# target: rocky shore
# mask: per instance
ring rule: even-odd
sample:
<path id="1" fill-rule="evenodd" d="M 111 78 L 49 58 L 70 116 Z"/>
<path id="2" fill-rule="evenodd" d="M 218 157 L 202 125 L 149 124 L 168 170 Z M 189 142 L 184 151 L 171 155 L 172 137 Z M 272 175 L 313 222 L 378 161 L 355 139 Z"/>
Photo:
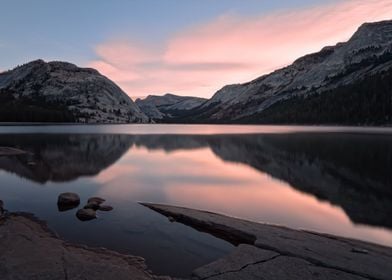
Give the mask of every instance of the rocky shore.
<path id="1" fill-rule="evenodd" d="M 209 233 L 226 240 L 237 246 L 232 253 L 225 257 L 195 270 L 193 274 L 193 279 L 226 280 L 245 280 L 260 279 L 273 280 L 288 279 L 292 280 L 299 279 L 345 279 L 356 280 L 365 279 L 390 280 L 392 276 L 392 248 L 385 247 L 356 240 L 318 233 L 306 231 L 295 230 L 279 226 L 256 223 L 209 212 L 179 207 L 157 204 L 143 203 L 141 204 L 164 215 L 170 219 L 192 227 L 201 231 Z"/>
<path id="2" fill-rule="evenodd" d="M 359 280 L 363 279 L 382 280 L 392 279 L 392 248 L 385 247 L 360 241 L 324 234 L 295 230 L 279 226 L 256 223 L 209 212 L 173 206 L 145 203 L 141 204 L 164 215 L 172 222 L 179 222 L 228 241 L 237 246 L 230 254 L 195 270 L 190 278 L 196 280 L 207 279 L 211 280 L 272 279 L 276 280 L 285 279 L 340 279 Z M 92 248 L 63 241 L 47 227 L 46 223 L 27 213 L 9 213 L 5 210 L 0 216 L 0 280 L 21 279 L 63 279 L 67 280 L 76 279 L 141 279 L 173 279 L 167 276 L 155 276 L 147 267 L 143 258 L 122 254 L 103 248 Z"/>
<path id="3" fill-rule="evenodd" d="M 143 258 L 135 256 L 126 255 L 102 248 L 91 248 L 80 245 L 68 243 L 62 240 L 46 226 L 45 222 L 39 220 L 31 214 L 25 213 L 13 213 L 9 214 L 5 213 L 0 219 L 0 279 L 5 280 L 18 279 L 25 280 L 83 280 L 106 280 L 110 279 L 123 280 L 130 280 L 171 279 L 168 277 L 161 277 L 155 276 L 148 270 Z"/>

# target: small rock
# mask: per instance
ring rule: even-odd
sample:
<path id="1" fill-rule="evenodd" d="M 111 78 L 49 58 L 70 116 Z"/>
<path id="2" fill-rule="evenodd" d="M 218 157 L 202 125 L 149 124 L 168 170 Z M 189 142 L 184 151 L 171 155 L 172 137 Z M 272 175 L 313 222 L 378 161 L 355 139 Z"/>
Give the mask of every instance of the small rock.
<path id="1" fill-rule="evenodd" d="M 35 166 L 36 164 L 36 162 L 30 161 L 27 163 L 29 166 Z"/>
<path id="2" fill-rule="evenodd" d="M 76 193 L 72 193 L 68 192 L 67 193 L 63 193 L 59 195 L 58 200 L 58 205 L 76 205 L 76 206 L 80 204 L 80 198 Z"/>
<path id="3" fill-rule="evenodd" d="M 103 203 L 104 201 L 105 203 L 105 199 L 98 197 L 93 197 L 89 198 L 87 203 L 89 204 L 90 203 L 97 203 L 99 205 Z"/>
<path id="4" fill-rule="evenodd" d="M 170 222 L 175 222 L 175 218 L 171 216 L 169 216 L 168 219 Z"/>
<path id="5" fill-rule="evenodd" d="M 86 221 L 91 220 L 97 218 L 96 213 L 96 211 L 92 209 L 79 209 L 76 214 L 77 218 L 82 221 Z"/>
<path id="6" fill-rule="evenodd" d="M 103 211 L 112 211 L 113 209 L 113 207 L 109 205 L 100 205 L 98 209 L 98 210 Z"/>
<path id="7" fill-rule="evenodd" d="M 90 209 L 97 210 L 101 207 L 100 206 L 97 202 L 90 202 L 84 206 L 84 209 Z"/>

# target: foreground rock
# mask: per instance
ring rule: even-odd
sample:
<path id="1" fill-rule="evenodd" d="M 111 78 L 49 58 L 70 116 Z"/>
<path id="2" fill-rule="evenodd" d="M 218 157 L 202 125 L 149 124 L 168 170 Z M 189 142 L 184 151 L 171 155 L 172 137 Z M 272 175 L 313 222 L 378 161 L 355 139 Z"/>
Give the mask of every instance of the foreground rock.
<path id="1" fill-rule="evenodd" d="M 193 271 L 195 279 L 208 279 L 212 280 L 229 279 L 272 279 L 276 280 L 285 279 L 391 279 L 392 271 L 392 248 L 385 247 L 360 241 L 330 235 L 304 231 L 294 230 L 282 227 L 257 223 L 208 212 L 179 207 L 155 204 L 143 203 L 142 204 L 168 217 L 172 217 L 177 221 L 226 240 L 238 246 L 230 255 Z"/>
<path id="2" fill-rule="evenodd" d="M 103 280 L 112 279 L 121 280 L 170 279 L 166 277 L 158 277 L 154 276 L 148 271 L 143 258 L 120 254 L 116 252 L 105 249 L 90 248 L 83 246 L 70 244 L 63 241 L 58 238 L 41 222 L 35 219 L 32 215 L 26 214 L 12 214 L 6 218 L 0 221 L 0 279 L 5 280 L 18 279 L 25 280 L 38 279 L 42 280 L 47 279 L 86 279 Z"/>

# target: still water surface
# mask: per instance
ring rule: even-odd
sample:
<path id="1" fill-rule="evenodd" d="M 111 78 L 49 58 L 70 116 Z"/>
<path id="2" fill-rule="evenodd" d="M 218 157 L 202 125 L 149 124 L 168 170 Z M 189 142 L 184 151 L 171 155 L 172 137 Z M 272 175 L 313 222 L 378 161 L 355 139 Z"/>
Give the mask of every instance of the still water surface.
<path id="1" fill-rule="evenodd" d="M 29 156 L 0 157 L 0 199 L 4 200 L 8 210 L 33 212 L 66 240 L 114 249 L 122 252 L 143 256 L 154 273 L 188 277 L 193 269 L 227 254 L 232 248 L 231 244 L 177 223 L 171 223 L 164 217 L 138 204 L 142 201 L 171 204 L 212 211 L 260 222 L 284 225 L 294 228 L 325 232 L 392 246 L 392 138 L 392 129 L 338 128 L 334 127 L 232 126 L 138 125 L 92 126 L 12 126 L 0 127 L 0 146 L 16 147 L 31 152 Z M 58 212 L 56 203 L 58 194 L 67 191 L 77 192 L 84 202 L 91 196 L 102 196 L 115 208 L 113 212 L 100 212 L 99 219 L 83 223 L 75 217 L 76 209 L 65 212 Z"/>

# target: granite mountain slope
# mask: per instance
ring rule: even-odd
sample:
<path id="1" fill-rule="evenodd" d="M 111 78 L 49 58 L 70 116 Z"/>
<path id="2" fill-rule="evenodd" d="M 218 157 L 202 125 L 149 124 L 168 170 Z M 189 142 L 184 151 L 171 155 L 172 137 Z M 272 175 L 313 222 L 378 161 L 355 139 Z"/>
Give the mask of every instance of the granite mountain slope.
<path id="1" fill-rule="evenodd" d="M 160 122 L 173 118 L 178 118 L 184 113 L 197 107 L 207 101 L 207 99 L 197 97 L 183 96 L 179 96 L 168 93 L 162 96 L 150 95 L 143 99 L 137 98 L 136 103 L 145 114 L 153 120 Z"/>
<path id="2" fill-rule="evenodd" d="M 392 124 L 392 21 L 363 24 L 347 42 L 324 48 L 319 52 L 304 56 L 296 60 L 293 64 L 267 75 L 262 76 L 248 83 L 229 85 L 222 88 L 209 100 L 197 108 L 191 110 L 180 119 L 174 121 L 208 123 L 325 123 L 348 124 Z"/>
<path id="3" fill-rule="evenodd" d="M 94 123 L 118 123 L 147 122 L 148 119 L 125 93 L 114 83 L 94 69 L 86 68 L 80 68 L 75 65 L 64 62 L 45 62 L 41 60 L 36 60 L 6 72 L 0 73 L 0 121 L 45 122 L 71 122 Z"/>

